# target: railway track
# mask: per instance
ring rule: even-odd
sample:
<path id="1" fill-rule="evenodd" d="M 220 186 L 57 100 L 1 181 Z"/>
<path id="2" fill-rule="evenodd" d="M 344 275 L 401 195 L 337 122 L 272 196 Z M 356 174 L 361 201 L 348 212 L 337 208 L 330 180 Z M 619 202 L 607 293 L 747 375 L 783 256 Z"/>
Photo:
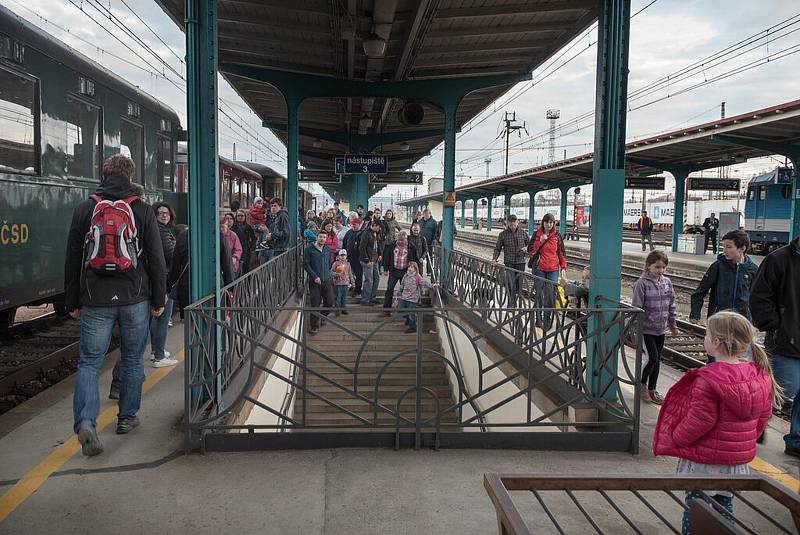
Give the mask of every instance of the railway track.
<path id="1" fill-rule="evenodd" d="M 80 323 L 69 317 L 59 317 L 51 313 L 14 326 L 0 338 L 0 414 L 5 412 L 72 374 L 76 370 L 79 353 L 79 341 Z"/>

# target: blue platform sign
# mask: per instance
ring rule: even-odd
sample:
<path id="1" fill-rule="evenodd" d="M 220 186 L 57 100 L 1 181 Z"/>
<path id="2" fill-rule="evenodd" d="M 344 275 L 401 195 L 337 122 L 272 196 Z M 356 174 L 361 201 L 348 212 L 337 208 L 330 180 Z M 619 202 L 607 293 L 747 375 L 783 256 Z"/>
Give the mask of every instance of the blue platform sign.
<path id="1" fill-rule="evenodd" d="M 388 159 L 386 155 L 370 154 L 349 154 L 344 156 L 344 174 L 358 174 L 362 173 L 371 174 L 386 174 L 388 171 Z"/>
<path id="2" fill-rule="evenodd" d="M 345 158 L 343 157 L 336 157 L 335 160 L 335 169 L 334 174 L 340 175 L 345 174 Z"/>

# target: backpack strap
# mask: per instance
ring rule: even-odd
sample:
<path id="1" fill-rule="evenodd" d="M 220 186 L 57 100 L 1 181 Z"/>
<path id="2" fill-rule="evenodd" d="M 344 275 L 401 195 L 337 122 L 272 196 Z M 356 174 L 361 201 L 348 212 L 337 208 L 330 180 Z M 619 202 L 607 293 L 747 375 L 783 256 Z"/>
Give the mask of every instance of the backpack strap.
<path id="1" fill-rule="evenodd" d="M 98 203 L 102 201 L 103 200 L 100 196 L 96 194 L 93 194 L 88 197 Z"/>

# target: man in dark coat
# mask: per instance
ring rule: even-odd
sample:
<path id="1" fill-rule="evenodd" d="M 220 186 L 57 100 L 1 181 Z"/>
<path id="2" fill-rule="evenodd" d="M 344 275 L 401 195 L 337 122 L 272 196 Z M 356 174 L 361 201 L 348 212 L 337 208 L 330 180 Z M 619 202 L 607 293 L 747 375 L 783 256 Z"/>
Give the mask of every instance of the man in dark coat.
<path id="1" fill-rule="evenodd" d="M 654 251 L 654 247 L 652 239 L 653 223 L 652 219 L 649 217 L 647 211 L 643 210 L 640 218 L 637 223 L 637 229 L 640 233 L 641 237 L 642 252 L 646 250 L 645 241 L 649 242 L 650 251 Z"/>
<path id="2" fill-rule="evenodd" d="M 110 343 L 114 325 L 118 323 L 121 340 L 120 355 L 123 381 L 120 393 L 119 410 L 116 433 L 127 434 L 140 423 L 137 416 L 141 402 L 141 392 L 144 375 L 143 358 L 151 317 L 158 317 L 163 313 L 166 299 L 166 269 L 162 244 L 155 215 L 151 207 L 140 199 L 132 181 L 136 167 L 130 158 L 117 153 L 103 163 L 101 182 L 95 193 L 102 201 L 125 201 L 130 208 L 136 228 L 132 251 L 125 247 L 133 263 L 129 268 L 106 273 L 96 272 L 86 265 L 87 234 L 90 230 L 94 210 L 100 201 L 88 198 L 75 208 L 68 236 L 65 264 L 65 309 L 81 320 L 80 354 L 74 394 L 74 427 L 84 455 L 91 456 L 101 453 L 105 448 L 96 433 L 96 421 L 99 411 L 98 380 L 100 370 Z"/>
<path id="3" fill-rule="evenodd" d="M 717 219 L 714 212 L 712 212 L 709 217 L 705 218 L 702 226 L 704 230 L 705 241 L 704 248 L 704 253 L 708 248 L 709 241 L 712 241 L 712 253 L 716 254 L 717 250 L 717 234 L 719 227 L 719 219 Z"/>
<path id="4" fill-rule="evenodd" d="M 766 332 L 765 347 L 770 356 L 775 379 L 782 386 L 784 398 L 787 402 L 785 408 L 791 412 L 789 433 L 784 436 L 786 454 L 800 458 L 800 237 L 796 237 L 792 242 L 768 255 L 761 263 L 751 289 L 750 304 L 754 325 L 760 330 Z"/>

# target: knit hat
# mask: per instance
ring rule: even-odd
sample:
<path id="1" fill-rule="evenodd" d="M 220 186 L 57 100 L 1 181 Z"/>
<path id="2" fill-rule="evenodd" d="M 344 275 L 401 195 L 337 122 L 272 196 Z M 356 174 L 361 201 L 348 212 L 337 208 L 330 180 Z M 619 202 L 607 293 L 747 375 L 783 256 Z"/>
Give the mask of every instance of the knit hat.
<path id="1" fill-rule="evenodd" d="M 344 249 L 340 249 L 337 256 L 347 256 L 347 251 Z"/>
<path id="2" fill-rule="evenodd" d="M 260 196 L 256 196 L 253 201 L 254 204 L 261 202 L 263 200 Z"/>
<path id="3" fill-rule="evenodd" d="M 315 230 L 317 229 L 317 225 L 316 222 L 312 221 L 309 221 L 307 224 L 307 228 Z"/>
<path id="4" fill-rule="evenodd" d="M 363 221 L 359 218 L 355 218 L 350 221 L 351 224 L 362 225 Z"/>

